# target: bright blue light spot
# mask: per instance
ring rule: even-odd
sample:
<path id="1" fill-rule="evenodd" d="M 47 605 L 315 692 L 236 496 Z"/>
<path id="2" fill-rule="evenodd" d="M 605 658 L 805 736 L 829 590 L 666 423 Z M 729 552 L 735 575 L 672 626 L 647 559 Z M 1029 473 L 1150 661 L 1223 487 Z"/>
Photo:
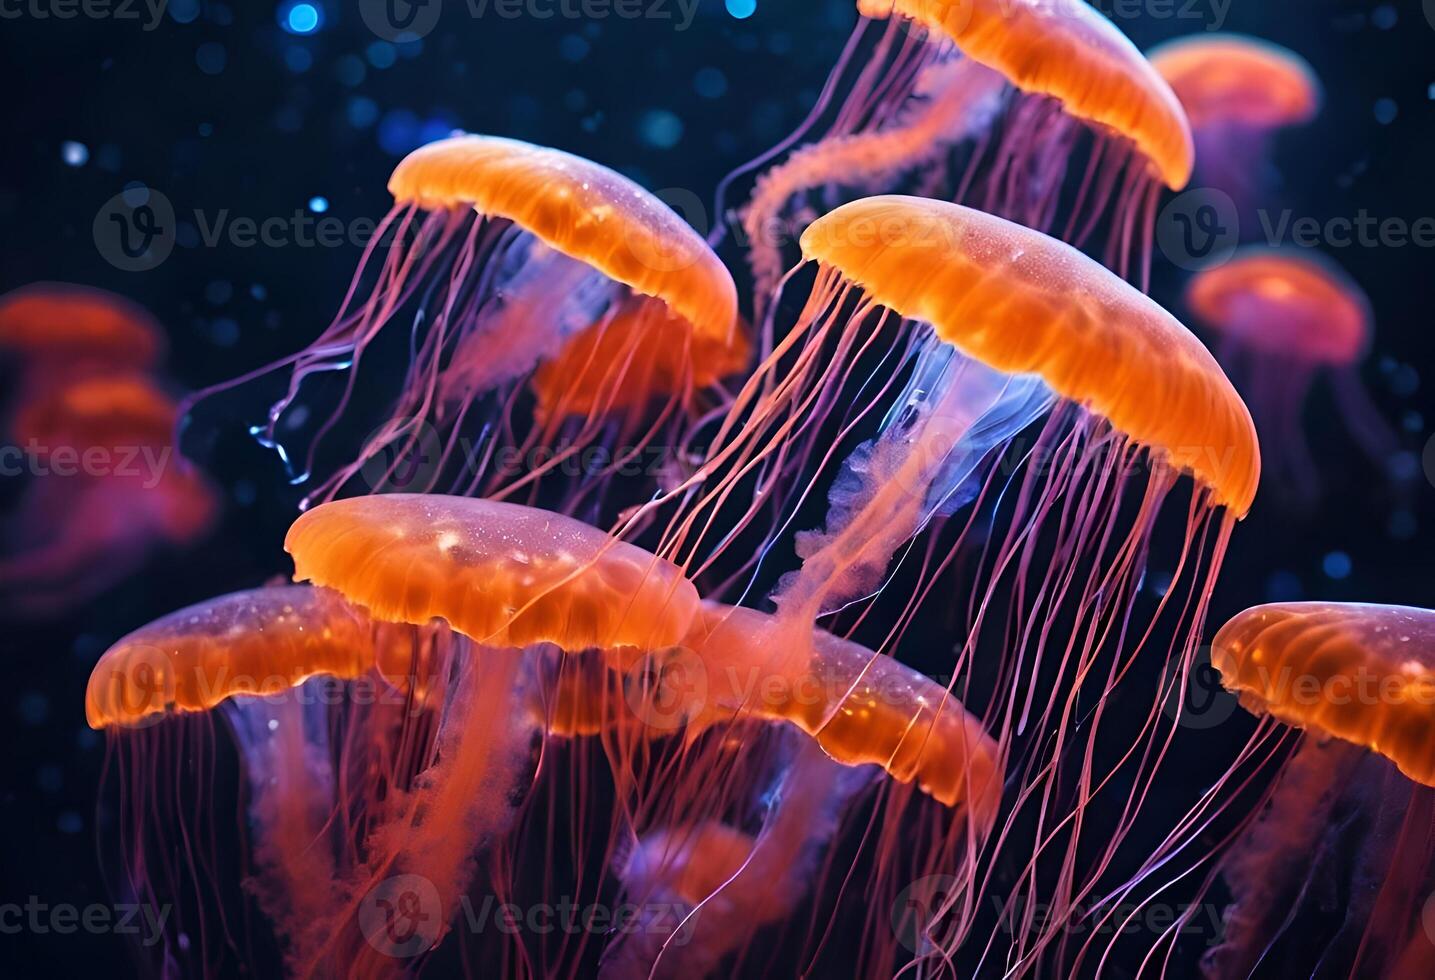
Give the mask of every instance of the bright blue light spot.
<path id="1" fill-rule="evenodd" d="M 1389 98 L 1380 98 L 1374 104 L 1374 114 L 1376 121 L 1382 125 L 1387 125 L 1394 121 L 1398 113 L 1398 107 L 1395 101 Z"/>
<path id="2" fill-rule="evenodd" d="M 725 0 L 725 5 L 728 12 L 732 17 L 739 19 L 745 19 L 753 15 L 756 9 L 756 0 Z"/>
<path id="3" fill-rule="evenodd" d="M 1271 574 L 1266 580 L 1266 600 L 1270 602 L 1278 602 L 1299 600 L 1304 594 L 1303 588 L 1298 577 L 1287 571 L 1278 571 Z"/>
<path id="4" fill-rule="evenodd" d="M 683 124 L 677 115 L 665 110 L 650 110 L 640 117 L 638 126 L 640 138 L 648 145 L 661 149 L 669 149 L 677 144 L 683 133 Z"/>
<path id="5" fill-rule="evenodd" d="M 171 0 L 168 6 L 169 17 L 179 23 L 188 24 L 197 19 L 200 13 L 200 5 L 199 0 Z"/>
<path id="6" fill-rule="evenodd" d="M 71 167 L 81 167 L 89 160 L 89 151 L 87 146 L 79 141 L 63 141 L 61 149 L 62 160 Z"/>
<path id="7" fill-rule="evenodd" d="M 308 208 L 316 214 L 324 214 L 329 208 L 329 202 L 324 196 L 314 196 L 308 202 Z"/>
<path id="8" fill-rule="evenodd" d="M 1343 551 L 1332 551 L 1325 556 L 1322 563 L 1322 568 L 1327 577 L 1333 580 L 1343 580 L 1350 575 L 1352 568 L 1351 558 Z"/>
<path id="9" fill-rule="evenodd" d="M 287 10 L 281 7 L 281 26 L 290 33 L 301 35 L 311 34 L 319 28 L 322 22 L 322 15 L 319 8 L 313 4 L 307 3 L 296 3 L 288 6 Z"/>

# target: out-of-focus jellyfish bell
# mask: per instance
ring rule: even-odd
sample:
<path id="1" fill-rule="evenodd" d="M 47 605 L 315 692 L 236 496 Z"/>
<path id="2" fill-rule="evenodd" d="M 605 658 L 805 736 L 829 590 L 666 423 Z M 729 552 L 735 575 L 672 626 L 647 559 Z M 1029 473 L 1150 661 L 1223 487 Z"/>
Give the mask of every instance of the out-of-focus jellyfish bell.
<path id="1" fill-rule="evenodd" d="M 366 252 L 338 315 L 314 343 L 275 367 L 291 367 L 290 387 L 255 434 L 284 451 L 306 479 L 319 438 L 338 423 L 354 392 L 361 360 L 384 327 L 396 320 L 412 319 L 411 358 L 396 405 L 353 460 L 321 484 L 307 500 L 329 500 L 359 474 L 374 488 L 426 491 L 439 483 L 491 496 L 530 492 L 541 477 L 592 446 L 611 451 L 596 476 L 619 468 L 661 431 L 676 445 L 686 415 L 700 409 L 698 394 L 745 364 L 749 351 L 730 274 L 697 234 L 659 198 L 606 167 L 557 150 L 493 136 L 461 135 L 419 148 L 398 164 L 388 186 L 396 201 Z M 317 429 L 311 448 L 296 455 L 285 425 L 306 378 L 328 370 L 348 372 L 343 398 Z M 567 481 L 554 505 L 572 510 L 573 499 L 600 481 Z M 408 473 L 408 461 L 430 453 L 419 477 Z"/>
<path id="2" fill-rule="evenodd" d="M 1129 40 L 1097 9 L 1079 0 L 1029 2 L 916 0 L 877 0 L 857 5 L 863 17 L 811 115 L 796 133 L 744 169 L 752 168 L 787 151 L 822 120 L 830 120 L 819 139 L 797 149 L 760 177 L 743 217 L 761 310 L 786 265 L 782 249 L 821 206 L 809 202 L 822 189 L 848 188 L 865 194 L 912 189 L 930 197 L 948 197 L 1084 246 L 1102 224 L 1108 227 L 1104 260 L 1122 276 L 1148 277 L 1155 203 L 1161 185 L 1182 189 L 1190 176 L 1193 150 L 1188 122 L 1172 91 Z M 887 23 L 867 63 L 853 67 L 863 36 L 874 20 Z M 1066 178 L 1085 166 L 1079 182 Z"/>
<path id="3" fill-rule="evenodd" d="M 1372 313 L 1366 294 L 1331 260 L 1306 251 L 1249 247 L 1238 250 L 1226 263 L 1198 272 L 1188 284 L 1184 300 L 1195 320 L 1215 337 L 1217 354 L 1250 403 L 1257 426 L 1275 448 L 1273 473 L 1289 495 L 1308 500 L 1314 496 L 1320 483 L 1304 431 L 1303 414 L 1311 384 L 1322 374 L 1329 378 L 1342 418 L 1364 452 L 1386 477 L 1399 479 L 1399 443 L 1371 401 L 1359 377 L 1359 366 L 1371 343 Z"/>
<path id="4" fill-rule="evenodd" d="M 1290 603 L 1254 607 L 1234 617 L 1215 637 L 1210 658 L 1223 683 L 1251 711 L 1305 729 L 1308 734 L 1287 762 L 1265 808 L 1221 860 L 1221 872 L 1232 894 L 1221 943 L 1202 962 L 1208 977 L 1243 977 L 1251 974 L 1428 977 L 1435 971 L 1435 940 L 1427 911 L 1435 875 L 1435 611 L 1407 607 L 1336 603 Z"/>
<path id="5" fill-rule="evenodd" d="M 1218 188 L 1233 197 L 1244 215 L 1251 211 L 1263 186 L 1271 182 L 1264 172 L 1272 170 L 1270 143 L 1279 130 L 1308 123 L 1320 110 L 1323 89 L 1311 66 L 1296 53 L 1267 41 L 1242 35 L 1211 33 L 1178 38 L 1155 47 L 1148 54 L 1151 64 L 1170 85 L 1185 108 L 1195 140 L 1195 179 L 1200 186 Z"/>
<path id="6" fill-rule="evenodd" d="M 145 309 L 121 296 L 95 288 L 66 283 L 40 282 L 23 286 L 0 297 L 0 356 L 13 362 L 24 384 L 31 385 L 109 370 L 146 371 L 157 365 L 164 352 L 163 334 L 157 322 Z"/>
<path id="7" fill-rule="evenodd" d="M 0 602 L 10 611 L 37 616 L 52 615 L 105 591 L 143 566 L 159 548 L 188 548 L 211 528 L 218 511 L 218 495 L 204 476 L 178 458 L 171 445 L 178 406 L 170 396 L 145 376 L 124 374 L 96 375 L 38 388 L 15 409 L 9 433 L 30 477 L 5 528 L 4 556 L 0 558 Z"/>

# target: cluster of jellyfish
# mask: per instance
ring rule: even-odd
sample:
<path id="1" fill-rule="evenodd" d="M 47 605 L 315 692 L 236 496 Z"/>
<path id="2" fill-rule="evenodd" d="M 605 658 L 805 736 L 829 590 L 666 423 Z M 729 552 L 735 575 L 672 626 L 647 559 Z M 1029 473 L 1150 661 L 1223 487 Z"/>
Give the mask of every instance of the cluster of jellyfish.
<path id="1" fill-rule="evenodd" d="M 76 607 L 134 574 L 160 550 L 190 547 L 205 535 L 217 515 L 217 496 L 203 475 L 176 455 L 172 438 L 180 406 L 158 369 L 164 351 L 163 332 L 150 313 L 121 297 L 97 289 L 62 283 L 36 283 L 0 296 L 0 363 L 9 382 L 3 472 L 16 497 L 0 537 L 0 609 L 13 616 L 49 618 Z"/>
<path id="2" fill-rule="evenodd" d="M 1211 661 L 1259 722 L 1249 745 L 1208 785 L 1167 764 L 1224 553 L 1261 480 L 1256 422 L 1218 362 L 1185 326 L 1144 293 L 1160 186 L 1182 187 L 1208 145 L 1159 71 L 1085 3 L 861 3 L 859 26 L 804 127 L 724 182 L 720 196 L 760 170 L 736 223 L 704 240 L 652 194 L 598 163 L 511 139 L 461 134 L 414 151 L 392 174 L 391 248 L 366 252 L 332 322 L 308 347 L 200 396 L 235 400 L 271 373 L 287 386 L 252 432 L 282 455 L 307 493 L 284 542 L 295 581 L 223 595 L 140 628 L 107 650 L 89 678 L 86 718 L 109 736 L 102 834 L 112 890 L 174 909 L 163 943 L 138 954 L 161 975 L 284 970 L 296 976 L 474 975 L 567 977 L 1136 975 L 1190 956 L 1212 977 L 1242 976 L 1277 963 L 1349 975 L 1431 976 L 1435 954 L 1420 908 L 1433 879 L 1435 612 L 1370 606 L 1261 606 L 1218 633 Z M 1263 271 L 1232 264 L 1191 285 L 1190 307 L 1234 344 L 1320 332 L 1318 364 L 1351 365 L 1369 332 L 1363 309 L 1298 297 L 1311 313 L 1282 320 Z M 1125 928 L 1143 906 L 1173 893 L 1226 897 L 1220 942 L 1191 956 L 1179 917 L 1154 935 Z M 1371 681 L 1400 689 L 1399 711 L 1323 700 L 1319 691 Z M 716 250 L 740 224 L 753 276 L 748 305 Z M 390 382 L 388 418 L 355 428 L 356 392 Z M 411 355 L 399 379 L 363 356 L 396 331 Z M 331 472 L 320 446 L 372 429 Z M 1314 699 L 1290 674 L 1322 681 Z M 661 467 L 626 465 L 658 450 Z"/>

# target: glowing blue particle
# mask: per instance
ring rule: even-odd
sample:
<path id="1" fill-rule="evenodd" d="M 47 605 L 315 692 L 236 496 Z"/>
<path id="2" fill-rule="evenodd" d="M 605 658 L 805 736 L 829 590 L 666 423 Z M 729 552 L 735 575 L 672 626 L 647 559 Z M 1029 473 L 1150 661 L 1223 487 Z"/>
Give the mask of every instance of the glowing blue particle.
<path id="1" fill-rule="evenodd" d="M 577 63 L 581 61 L 587 56 L 591 49 L 590 43 L 579 34 L 568 34 L 559 40 L 559 53 L 561 58 L 570 63 Z"/>
<path id="2" fill-rule="evenodd" d="M 1270 602 L 1294 601 L 1303 598 L 1304 591 L 1299 578 L 1291 572 L 1285 571 L 1276 571 L 1267 578 L 1266 585 L 1266 600 Z"/>
<path id="3" fill-rule="evenodd" d="M 324 196 L 314 196 L 308 202 L 308 208 L 316 214 L 324 214 L 329 208 L 329 202 Z"/>
<path id="4" fill-rule="evenodd" d="M 62 142 L 61 151 L 62 160 L 71 167 L 81 167 L 89 160 L 89 151 L 86 145 L 77 141 L 70 140 Z"/>
<path id="5" fill-rule="evenodd" d="M 648 145 L 660 149 L 670 149 L 678 143 L 683 133 L 683 124 L 677 115 L 665 110 L 649 110 L 640 117 L 638 126 L 640 139 Z"/>
<path id="6" fill-rule="evenodd" d="M 367 59 L 373 67 L 381 69 L 389 68 L 395 63 L 397 56 L 396 51 L 393 45 L 384 41 L 375 41 L 368 46 L 365 51 Z"/>
<path id="7" fill-rule="evenodd" d="M 1389 98 L 1381 98 L 1376 101 L 1373 108 L 1374 115 L 1377 122 L 1382 125 L 1387 125 L 1394 121 L 1398 113 L 1398 107 L 1395 101 Z"/>
<path id="8" fill-rule="evenodd" d="M 725 6 L 728 13 L 733 17 L 737 19 L 746 19 L 754 14 L 757 5 L 756 0 L 725 0 Z"/>
<path id="9" fill-rule="evenodd" d="M 1325 556 L 1322 563 L 1322 569 L 1328 578 L 1339 581 L 1348 577 L 1352 569 L 1351 559 L 1347 554 L 1341 551 L 1332 551 Z"/>
<path id="10" fill-rule="evenodd" d="M 314 33 L 322 24 L 322 15 L 320 10 L 316 5 L 309 3 L 296 3 L 280 8 L 280 23 L 283 28 L 290 33 L 298 35 L 306 35 Z"/>
<path id="11" fill-rule="evenodd" d="M 196 51 L 196 63 L 201 71 L 209 75 L 220 75 L 224 70 L 227 63 L 227 52 L 223 45 L 216 42 L 206 42 L 198 47 Z"/>
<path id="12" fill-rule="evenodd" d="M 200 13 L 200 5 L 199 0 L 171 0 L 168 6 L 168 14 L 174 21 L 184 24 L 190 23 L 197 19 Z"/>
<path id="13" fill-rule="evenodd" d="M 714 67 L 705 67 L 698 70 L 694 77 L 694 88 L 699 96 L 709 99 L 718 99 L 723 97 L 728 89 L 728 80 L 722 71 Z"/>
<path id="14" fill-rule="evenodd" d="M 377 120 L 379 113 L 378 106 L 374 101 L 366 97 L 355 97 L 348 102 L 347 117 L 350 125 L 357 129 L 362 129 L 370 126 Z"/>
<path id="15" fill-rule="evenodd" d="M 1397 24 L 1398 16 L 1395 7 L 1389 4 L 1382 4 L 1374 9 L 1371 14 L 1371 22 L 1378 30 L 1390 30 Z"/>

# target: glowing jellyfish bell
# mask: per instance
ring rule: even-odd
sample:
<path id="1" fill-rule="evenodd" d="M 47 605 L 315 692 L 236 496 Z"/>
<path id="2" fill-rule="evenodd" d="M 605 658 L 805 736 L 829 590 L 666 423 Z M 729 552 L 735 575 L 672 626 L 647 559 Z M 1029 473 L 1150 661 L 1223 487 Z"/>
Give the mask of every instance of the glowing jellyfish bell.
<path id="1" fill-rule="evenodd" d="M 1251 711 L 1308 732 L 1284 767 L 1268 804 L 1222 859 L 1221 872 L 1233 894 L 1221 942 L 1202 961 L 1208 977 L 1242 976 L 1259 967 L 1290 975 L 1327 970 L 1348 975 L 1419 977 L 1435 971 L 1435 941 L 1424 913 L 1435 878 L 1435 666 L 1435 611 L 1410 607 L 1314 602 L 1256 606 L 1237 615 L 1217 633 L 1210 657 L 1224 684 Z M 1324 923 L 1322 895 L 1342 894 L 1335 919 Z"/>
<path id="2" fill-rule="evenodd" d="M 308 348 L 275 366 L 291 368 L 291 387 L 257 432 L 261 439 L 285 449 L 285 420 L 305 379 L 319 371 L 348 372 L 343 399 L 316 431 L 315 441 L 338 423 L 354 392 L 362 359 L 383 328 L 395 320 L 413 319 L 412 361 L 390 418 L 370 438 L 357 457 L 310 494 L 309 500 L 328 500 L 356 476 L 398 490 L 426 490 L 444 478 L 468 492 L 514 493 L 591 445 L 631 451 L 661 431 L 678 432 L 698 393 L 745 365 L 748 348 L 730 275 L 698 235 L 659 198 L 606 167 L 557 150 L 493 136 L 460 135 L 422 147 L 401 161 L 388 184 L 396 204 L 380 224 L 336 319 Z M 435 455 L 418 481 L 405 484 L 402 461 L 429 451 Z M 482 465 L 499 449 L 516 451 L 517 472 Z M 513 407 L 519 390 L 528 390 L 536 403 L 529 419 Z M 554 458 L 528 465 L 528 456 L 552 446 L 567 447 Z M 310 445 L 300 477 L 306 477 L 316 450 Z M 460 453 L 464 437 L 477 445 Z M 435 429 L 441 441 L 425 443 Z"/>
<path id="3" fill-rule="evenodd" d="M 954 587 L 933 578 L 953 563 L 976 566 L 960 587 L 967 616 L 951 672 L 966 710 L 980 718 L 1006 757 L 1027 759 L 1002 840 L 1030 871 L 1009 902 L 1048 902 L 1051 914 L 1020 939 L 1027 956 L 1039 958 L 1108 867 L 1160 769 L 1154 745 L 1169 725 L 1153 695 L 1145 720 L 1085 713 L 1080 706 L 1140 697 L 1126 668 L 1151 657 L 1189 665 L 1196 652 L 1210 594 L 1233 526 L 1253 503 L 1261 459 L 1250 414 L 1212 356 L 1177 320 L 1140 292 L 1072 247 L 1007 220 L 950 203 L 883 195 L 846 204 L 808 226 L 801 245 L 817 269 L 814 287 L 794 328 L 744 388 L 693 484 L 704 484 L 671 519 L 662 553 L 687 567 L 710 568 L 730 545 L 708 527 L 752 526 L 763 513 L 776 514 L 758 554 L 769 555 L 816 485 L 830 487 L 826 525 L 795 535 L 800 566 L 772 589 L 776 624 L 761 648 L 771 671 L 803 670 L 812 657 L 812 627 L 827 618 L 861 618 L 882 596 L 903 555 L 926 552 L 915 578 L 904 581 L 893 645 L 932 589 Z M 1165 549 L 1157 529 L 1170 523 L 1180 547 L 1160 560 L 1173 574 L 1156 592 L 1146 562 Z M 1109 767 L 1089 746 L 1118 729 L 1135 744 Z M 872 435 L 842 456 L 819 443 L 825 433 L 856 429 Z M 1118 825 L 1095 830 L 1087 811 L 1104 796 Z M 923 955 L 951 956 L 963 938 L 955 933 Z M 739 492 L 753 472 L 764 474 L 749 502 Z M 1002 664 L 994 672 L 974 669 L 986 655 Z M 745 589 L 755 561 L 730 580 Z M 1046 827 L 1034 841 L 1012 828 Z M 1069 790 L 1073 785 L 1103 788 L 1093 796 Z M 908 548 L 923 533 L 930 544 Z"/>
<path id="4" fill-rule="evenodd" d="M 223 598 L 176 614 L 122 640 L 96 665 L 86 703 L 90 721 L 113 732 L 125 757 L 143 761 L 199 751 L 206 727 L 183 724 L 222 706 L 241 750 L 252 789 L 250 804 L 261 906 L 283 936 L 287 962 L 297 972 L 367 973 L 390 961 L 368 940 L 367 917 L 396 873 L 428 881 L 438 898 L 427 949 L 447 932 L 474 877 L 478 855 L 507 835 L 535 765 L 544 716 L 531 708 L 533 677 L 524 647 L 549 644 L 565 649 L 667 646 L 682 639 L 699 604 L 693 586 L 672 566 L 570 518 L 521 506 L 474 499 L 398 494 L 341 501 L 314 508 L 297 521 L 286 540 L 299 576 L 326 587 L 270 589 Z M 176 819 L 193 834 L 211 833 L 183 813 L 203 814 L 205 786 L 152 785 L 153 766 L 127 764 L 125 795 L 143 832 L 125 842 L 128 872 L 136 889 L 155 887 L 153 849 L 164 847 L 165 828 Z M 324 685 L 336 680 L 350 685 L 325 696 Z"/>
<path id="5" fill-rule="evenodd" d="M 1155 47 L 1147 54 L 1154 69 L 1170 84 L 1186 111 L 1195 138 L 1195 172 L 1198 183 L 1224 190 L 1244 208 L 1250 208 L 1263 183 L 1262 173 L 1271 169 L 1271 141 L 1278 131 L 1310 122 L 1319 111 L 1324 93 L 1312 67 L 1297 53 L 1263 40 L 1236 34 L 1206 33 L 1178 38 Z"/>
<path id="6" fill-rule="evenodd" d="M 1185 302 L 1196 321 L 1213 335 L 1218 355 L 1250 403 L 1256 423 L 1276 448 L 1273 472 L 1289 496 L 1310 499 L 1320 483 L 1304 432 L 1303 413 L 1312 383 L 1321 376 L 1328 378 L 1346 426 L 1368 457 L 1387 475 L 1399 477 L 1399 443 L 1360 382 L 1359 367 L 1372 342 L 1372 311 L 1366 294 L 1330 259 L 1305 251 L 1249 247 L 1238 250 L 1229 261 L 1196 274 L 1186 287 Z"/>
<path id="7" fill-rule="evenodd" d="M 1121 275 L 1147 279 L 1155 203 L 1161 185 L 1181 190 L 1191 174 L 1193 149 L 1187 120 L 1170 88 L 1110 20 L 1081 0 L 939 2 L 932 0 L 858 3 L 863 17 L 810 117 L 796 133 L 742 170 L 754 168 L 796 146 L 820 118 L 833 118 L 827 130 L 760 176 L 743 218 L 761 308 L 786 266 L 781 246 L 823 205 L 811 199 L 822 189 L 843 188 L 866 194 L 909 189 L 930 197 L 948 197 L 1085 246 L 1105 217 L 1110 227 L 1104 250 L 1107 263 Z M 887 23 L 869 61 L 854 69 L 852 62 L 874 20 Z M 1084 167 L 1080 181 L 1066 179 Z"/>

